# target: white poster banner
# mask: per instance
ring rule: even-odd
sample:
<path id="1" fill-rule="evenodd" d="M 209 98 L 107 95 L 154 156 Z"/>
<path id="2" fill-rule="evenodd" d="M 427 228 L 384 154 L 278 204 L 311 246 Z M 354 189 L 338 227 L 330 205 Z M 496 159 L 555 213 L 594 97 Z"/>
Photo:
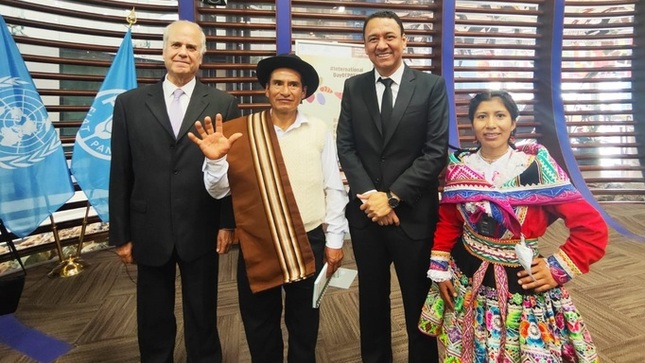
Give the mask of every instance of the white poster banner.
<path id="1" fill-rule="evenodd" d="M 349 77 L 372 70 L 373 66 L 366 54 L 362 44 L 350 44 L 303 40 L 296 40 L 295 47 L 295 52 L 298 56 L 312 65 L 318 73 L 320 78 L 319 87 L 315 93 L 303 101 L 299 108 L 305 113 L 318 118 L 328 123 L 333 131 L 334 137 L 339 115 L 344 82 Z"/>

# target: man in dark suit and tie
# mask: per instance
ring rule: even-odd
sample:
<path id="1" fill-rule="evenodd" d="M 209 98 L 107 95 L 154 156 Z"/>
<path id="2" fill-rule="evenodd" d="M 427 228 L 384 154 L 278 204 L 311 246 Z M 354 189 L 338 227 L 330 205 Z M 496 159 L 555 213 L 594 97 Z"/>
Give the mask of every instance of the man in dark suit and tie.
<path id="1" fill-rule="evenodd" d="M 402 62 L 402 55 L 407 43 L 402 23 L 396 14 L 390 11 L 381 11 L 367 17 L 363 29 L 365 51 L 374 65 L 372 71 L 349 78 L 345 83 L 337 131 L 337 143 L 340 162 L 350 187 L 350 202 L 346 209 L 352 243 L 359 274 L 359 298 L 362 359 L 365 363 L 392 362 L 391 334 L 390 267 L 393 262 L 402 294 L 408 338 L 408 363 L 438 361 L 436 340 L 420 333 L 417 327 L 419 317 L 430 283 L 426 276 L 435 225 L 437 221 L 439 175 L 446 163 L 448 136 L 448 105 L 444 80 L 437 76 L 411 69 Z"/>
<path id="2" fill-rule="evenodd" d="M 227 251 L 233 236 L 234 223 L 230 201 L 212 199 L 203 187 L 202 171 L 203 153 L 186 137 L 196 121 L 220 113 L 225 120 L 240 116 L 235 98 L 226 93 L 204 85 L 195 78 L 206 49 L 205 35 L 197 24 L 186 21 L 175 21 L 165 29 L 163 39 L 163 59 L 168 73 L 162 82 L 126 92 L 117 97 L 114 109 L 111 144 L 112 156 L 110 178 L 110 226 L 109 241 L 124 262 L 137 264 L 137 315 L 139 348 L 142 362 L 173 362 L 174 346 L 176 337 L 175 300 L 176 267 L 179 266 L 182 290 L 185 346 L 189 362 L 222 362 L 222 353 L 216 323 L 217 317 L 218 254 Z"/>

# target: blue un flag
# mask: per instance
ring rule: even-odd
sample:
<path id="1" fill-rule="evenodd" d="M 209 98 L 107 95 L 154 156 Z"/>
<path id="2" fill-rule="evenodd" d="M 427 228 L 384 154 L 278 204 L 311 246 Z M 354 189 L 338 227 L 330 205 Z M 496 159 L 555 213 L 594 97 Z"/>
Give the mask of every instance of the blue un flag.
<path id="1" fill-rule="evenodd" d="M 53 126 L 26 66 L 2 16 L 0 16 L 0 55 L 0 94 L 0 217 L 8 229 L 18 236 L 23 237 L 31 233 L 47 218 L 73 196 L 74 190 L 59 136 Z"/>
<path id="2" fill-rule="evenodd" d="M 116 98 L 120 94 L 126 91 L 137 87 L 134 57 L 130 28 L 128 30 L 110 67 L 95 99 L 77 134 L 74 146 L 71 166 L 74 177 L 103 222 L 109 222 L 108 198 L 109 194 L 109 179 L 111 156 L 111 138 L 113 110 Z"/>

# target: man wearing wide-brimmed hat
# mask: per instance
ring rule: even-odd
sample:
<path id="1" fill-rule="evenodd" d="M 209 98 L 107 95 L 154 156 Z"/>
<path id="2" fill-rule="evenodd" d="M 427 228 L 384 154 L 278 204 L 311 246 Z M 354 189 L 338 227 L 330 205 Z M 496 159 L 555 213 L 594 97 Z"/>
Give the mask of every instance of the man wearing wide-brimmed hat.
<path id="1" fill-rule="evenodd" d="M 315 351 L 319 322 L 319 310 L 312 307 L 314 277 L 327 261 L 329 277 L 338 268 L 343 257 L 342 247 L 344 235 L 349 230 L 343 212 L 348 200 L 339 171 L 335 147 L 328 124 L 300 113 L 297 106 L 316 91 L 319 81 L 318 74 L 312 66 L 294 55 L 278 55 L 260 61 L 257 66 L 257 76 L 271 105 L 271 109 L 222 123 L 220 115 L 216 115 L 215 126 L 209 117 L 195 125 L 199 136 L 189 135 L 207 157 L 204 166 L 204 179 L 207 190 L 216 199 L 232 194 L 237 233 L 241 248 L 238 269 L 238 288 L 240 309 L 253 362 L 283 362 L 283 345 L 281 329 L 282 291 L 285 291 L 285 321 L 289 334 L 288 361 L 294 363 L 315 362 Z"/>

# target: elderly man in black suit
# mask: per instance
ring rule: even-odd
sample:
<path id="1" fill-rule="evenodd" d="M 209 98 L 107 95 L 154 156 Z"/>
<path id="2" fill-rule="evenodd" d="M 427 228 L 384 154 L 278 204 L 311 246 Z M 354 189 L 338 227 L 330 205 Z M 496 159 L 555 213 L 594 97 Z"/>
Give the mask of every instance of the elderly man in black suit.
<path id="1" fill-rule="evenodd" d="M 390 265 L 394 264 L 402 294 L 408 337 L 408 363 L 438 361 L 436 339 L 420 334 L 417 325 L 420 312 L 430 284 L 426 277 L 434 229 L 437 221 L 439 175 L 447 162 L 448 124 L 448 103 L 444 80 L 437 76 L 411 69 L 401 61 L 407 43 L 401 19 L 392 11 L 382 11 L 370 15 L 365 21 L 363 31 L 365 51 L 375 67 L 372 71 L 349 78 L 345 83 L 337 131 L 337 143 L 340 162 L 350 187 L 350 201 L 346 210 L 354 252 L 359 274 L 359 295 L 362 362 L 392 362 L 390 300 Z"/>
<path id="2" fill-rule="evenodd" d="M 125 263 L 136 263 L 138 267 L 137 292 L 138 340 L 142 362 L 172 362 L 176 336 L 175 300 L 176 266 L 180 269 L 182 292 L 185 345 L 189 362 L 222 362 L 222 353 L 216 324 L 217 318 L 218 252 L 224 252 L 232 239 L 234 225 L 230 200 L 215 200 L 203 188 L 202 173 L 203 153 L 186 136 L 195 121 L 220 113 L 227 120 L 240 115 L 235 98 L 226 93 L 204 85 L 195 78 L 206 49 L 205 35 L 197 24 L 186 21 L 175 21 L 165 29 L 163 39 L 163 59 L 168 73 L 161 82 L 126 92 L 117 97 L 114 110 L 111 146 L 112 152 L 110 179 L 110 225 L 109 240 Z"/>

